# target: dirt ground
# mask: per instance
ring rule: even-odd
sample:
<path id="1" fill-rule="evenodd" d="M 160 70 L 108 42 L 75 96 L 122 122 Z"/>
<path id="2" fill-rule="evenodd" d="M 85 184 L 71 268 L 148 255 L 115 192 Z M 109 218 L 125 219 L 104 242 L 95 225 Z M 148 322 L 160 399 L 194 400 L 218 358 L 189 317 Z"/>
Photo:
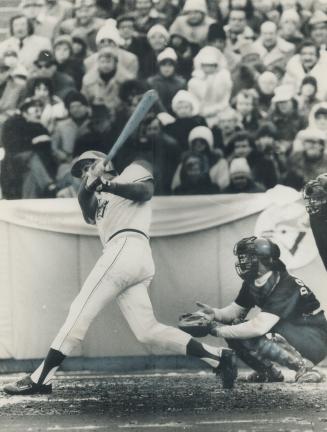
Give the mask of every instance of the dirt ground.
<path id="1" fill-rule="evenodd" d="M 293 383 L 294 373 L 286 373 L 286 382 L 277 384 L 248 384 L 244 382 L 246 371 L 241 371 L 239 381 L 234 390 L 223 390 L 218 379 L 208 371 L 194 372 L 157 372 L 115 375 L 87 373 L 59 373 L 53 385 L 54 389 L 52 395 L 23 397 L 11 396 L 0 393 L 0 432 L 73 431 L 108 431 L 112 432 L 128 430 L 132 432 L 149 431 L 167 432 L 176 431 L 206 432 L 221 431 L 227 432 L 262 431 L 276 432 L 315 431 L 327 431 L 327 383 L 301 385 Z M 18 378 L 23 375 L 1 375 L 0 386 Z"/>

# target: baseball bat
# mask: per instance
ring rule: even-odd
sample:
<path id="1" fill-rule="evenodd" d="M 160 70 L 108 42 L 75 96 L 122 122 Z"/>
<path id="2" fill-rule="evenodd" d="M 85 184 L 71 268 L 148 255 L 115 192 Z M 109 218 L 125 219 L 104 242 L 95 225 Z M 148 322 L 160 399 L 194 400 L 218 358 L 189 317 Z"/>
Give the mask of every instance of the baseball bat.
<path id="1" fill-rule="evenodd" d="M 147 91 L 139 102 L 135 109 L 133 113 L 125 125 L 122 131 L 104 160 L 104 163 L 106 163 L 113 159 L 119 150 L 138 127 L 149 111 L 154 104 L 154 103 L 158 101 L 158 93 L 153 89 Z"/>

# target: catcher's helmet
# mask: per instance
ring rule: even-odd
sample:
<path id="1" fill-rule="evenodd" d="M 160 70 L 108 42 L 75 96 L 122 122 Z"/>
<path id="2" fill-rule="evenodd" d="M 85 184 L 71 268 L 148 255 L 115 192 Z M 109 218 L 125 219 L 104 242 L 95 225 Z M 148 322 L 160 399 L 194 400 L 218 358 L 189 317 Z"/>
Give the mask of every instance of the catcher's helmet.
<path id="1" fill-rule="evenodd" d="M 73 176 L 79 178 L 82 176 L 84 167 L 92 164 L 96 161 L 103 159 L 106 157 L 105 153 L 104 153 L 97 151 L 90 150 L 83 153 L 72 161 L 71 170 L 72 177 Z M 109 172 L 115 172 L 115 170 L 112 164 L 112 162 L 108 162 L 107 167 L 108 167 L 106 171 Z"/>
<path id="2" fill-rule="evenodd" d="M 327 217 L 327 174 L 323 174 L 318 176 L 315 180 L 311 180 L 304 186 L 303 191 L 303 197 L 305 202 L 305 206 L 307 211 L 310 215 L 325 216 Z"/>
<path id="3" fill-rule="evenodd" d="M 270 240 L 265 238 L 258 238 L 254 236 L 250 237 L 244 238 L 235 244 L 234 249 L 234 255 L 238 257 L 238 260 L 235 265 L 236 270 L 239 276 L 243 279 L 253 279 L 257 277 L 259 260 L 268 267 L 273 268 L 273 264 L 279 260 L 280 254 L 280 250 L 279 246 Z"/>

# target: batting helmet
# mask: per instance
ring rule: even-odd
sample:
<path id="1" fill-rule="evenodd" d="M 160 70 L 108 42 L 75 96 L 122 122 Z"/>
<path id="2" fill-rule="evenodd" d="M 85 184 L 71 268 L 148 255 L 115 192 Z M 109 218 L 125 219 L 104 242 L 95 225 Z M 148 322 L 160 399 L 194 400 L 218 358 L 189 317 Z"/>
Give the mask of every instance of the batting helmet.
<path id="1" fill-rule="evenodd" d="M 280 254 L 280 250 L 279 246 L 270 240 L 265 238 L 258 238 L 254 236 L 241 239 L 234 247 L 234 255 L 238 257 L 238 262 L 234 265 L 239 276 L 243 279 L 251 279 L 257 277 L 259 260 L 268 267 L 273 268 L 273 264 L 279 260 Z"/>
<path id="2" fill-rule="evenodd" d="M 90 150 L 83 153 L 72 161 L 71 172 L 72 176 L 79 178 L 82 176 L 84 167 L 90 165 L 96 161 L 104 159 L 106 156 L 104 153 L 97 151 Z M 110 172 L 115 170 L 113 166 L 111 160 L 107 165 L 108 167 L 106 171 Z"/>
<path id="3" fill-rule="evenodd" d="M 310 215 L 315 215 L 325 217 L 327 217 L 327 174 L 323 174 L 318 176 L 315 180 L 311 180 L 307 182 L 303 189 L 303 197 L 305 202 L 305 206 L 307 211 Z"/>

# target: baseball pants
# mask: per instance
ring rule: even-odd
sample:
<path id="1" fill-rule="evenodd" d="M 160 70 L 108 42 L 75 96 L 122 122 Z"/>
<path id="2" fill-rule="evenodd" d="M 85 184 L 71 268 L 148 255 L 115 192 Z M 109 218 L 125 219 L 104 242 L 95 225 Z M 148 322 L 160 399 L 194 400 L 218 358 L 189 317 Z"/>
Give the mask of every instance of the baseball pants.
<path id="1" fill-rule="evenodd" d="M 186 346 L 192 337 L 176 328 L 159 323 L 155 318 L 148 290 L 154 275 L 154 265 L 149 241 L 142 234 L 134 233 L 123 233 L 116 236 L 106 245 L 102 255 L 89 275 L 76 298 L 71 305 L 67 319 L 50 347 L 67 355 L 83 340 L 91 323 L 105 305 L 116 299 L 121 310 L 131 329 L 138 340 L 152 350 L 157 347 L 166 352 L 186 355 Z"/>

